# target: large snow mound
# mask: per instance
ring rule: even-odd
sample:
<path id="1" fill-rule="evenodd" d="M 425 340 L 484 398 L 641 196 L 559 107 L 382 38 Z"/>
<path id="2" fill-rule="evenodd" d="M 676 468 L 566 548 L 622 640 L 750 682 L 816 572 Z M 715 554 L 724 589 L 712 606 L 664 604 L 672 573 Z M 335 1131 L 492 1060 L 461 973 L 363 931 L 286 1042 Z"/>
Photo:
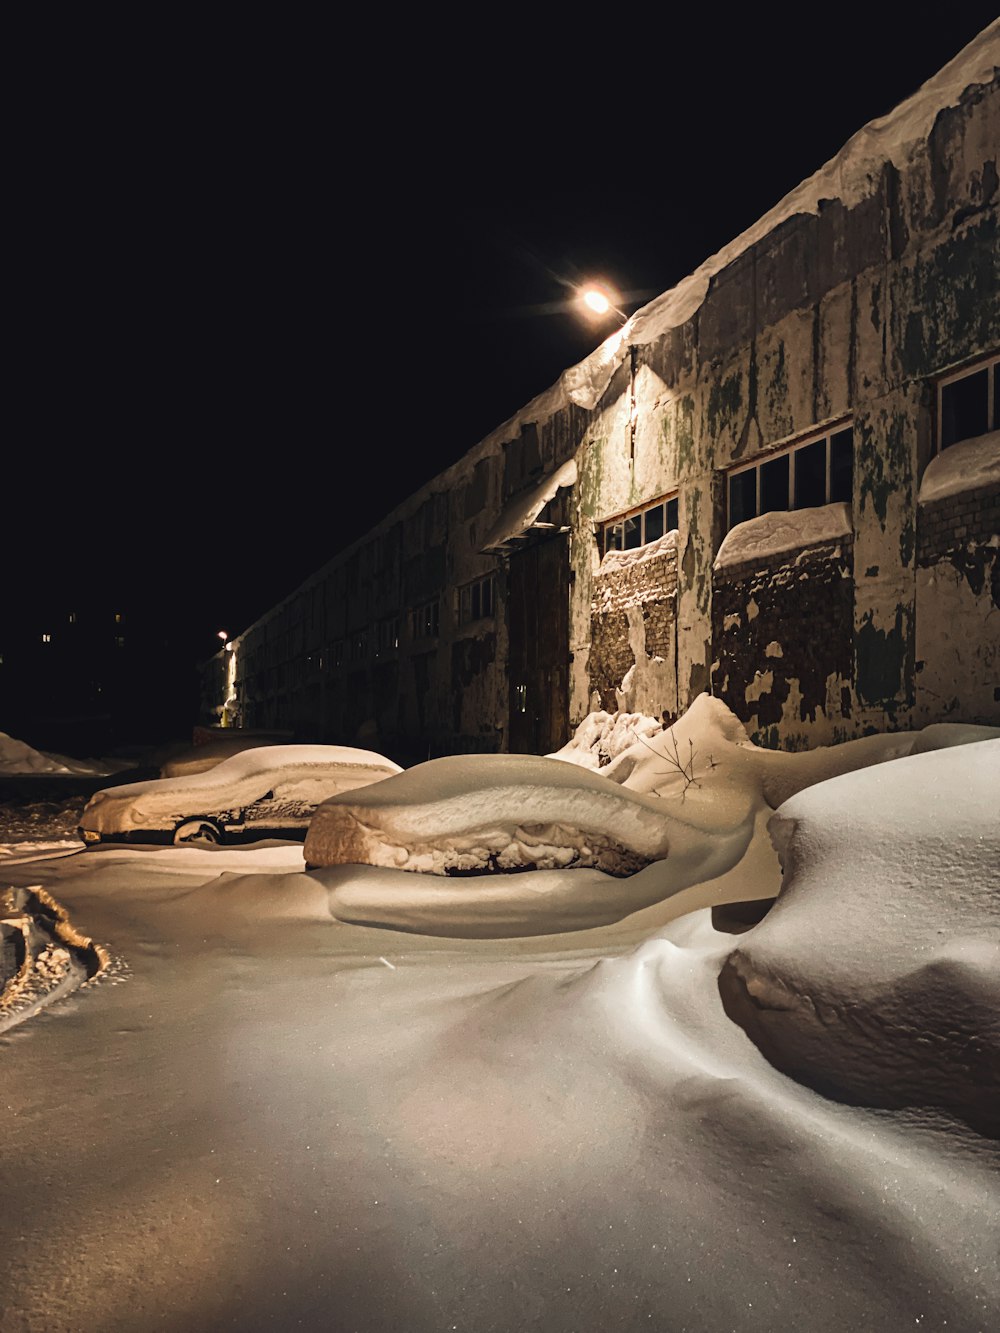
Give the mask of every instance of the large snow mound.
<path id="1" fill-rule="evenodd" d="M 804 753 L 773 752 L 753 746 L 736 716 L 719 700 L 703 694 L 667 732 L 655 723 L 596 773 L 577 763 L 565 764 L 557 783 L 556 762 L 528 756 L 474 756 L 432 761 L 376 786 L 321 804 L 306 835 L 305 858 L 330 892 L 332 915 L 346 922 L 464 938 L 518 937 L 586 930 L 622 921 L 624 931 L 655 928 L 686 910 L 740 900 L 773 898 L 780 888 L 781 870 L 766 830 L 773 809 L 795 793 L 837 775 L 893 760 L 914 750 L 966 744 L 1000 735 L 997 729 L 943 723 L 921 732 L 869 737 Z M 617 857 L 607 837 L 621 845 L 635 795 L 658 815 L 663 851 L 641 869 L 637 865 L 638 846 Z M 583 755 L 607 726 L 642 715 L 598 713 L 585 720 L 576 734 Z M 625 798 L 619 808 L 608 791 Z M 458 871 L 462 879 L 436 879 Z M 635 873 L 616 879 L 630 864 Z"/>
<path id="2" fill-rule="evenodd" d="M 559 750 L 547 756 L 596 770 L 604 767 L 625 750 L 635 744 L 639 737 L 650 737 L 663 731 L 662 723 L 656 719 L 640 713 L 598 711 L 588 715 L 576 729 L 572 738 Z"/>
<path id="3" fill-rule="evenodd" d="M 996 739 L 916 755 L 820 784 L 786 802 L 770 823 L 784 872 L 781 894 L 767 917 L 732 954 L 722 974 L 723 994 L 729 1010 L 775 1066 L 837 1099 L 881 1107 L 914 1107 L 953 1115 L 977 1131 L 1000 1138 L 1000 740 Z"/>

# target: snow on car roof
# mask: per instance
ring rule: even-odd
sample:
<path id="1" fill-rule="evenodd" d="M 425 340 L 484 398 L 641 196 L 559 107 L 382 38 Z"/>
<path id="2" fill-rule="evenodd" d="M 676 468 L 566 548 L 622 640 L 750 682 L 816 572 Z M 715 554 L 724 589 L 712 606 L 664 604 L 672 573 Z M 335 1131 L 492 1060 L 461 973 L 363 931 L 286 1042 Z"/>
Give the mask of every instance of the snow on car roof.
<path id="1" fill-rule="evenodd" d="M 124 785 L 98 792 L 92 802 L 109 799 L 123 802 L 143 796 L 162 796 L 173 798 L 188 793 L 209 792 L 215 801 L 225 801 L 228 792 L 237 790 L 247 779 L 266 774 L 278 780 L 284 772 L 313 768 L 320 777 L 325 771 L 376 770 L 390 775 L 401 772 L 400 767 L 387 757 L 372 751 L 351 747 L 331 745 L 293 745 L 257 747 L 240 752 L 205 772 Z"/>

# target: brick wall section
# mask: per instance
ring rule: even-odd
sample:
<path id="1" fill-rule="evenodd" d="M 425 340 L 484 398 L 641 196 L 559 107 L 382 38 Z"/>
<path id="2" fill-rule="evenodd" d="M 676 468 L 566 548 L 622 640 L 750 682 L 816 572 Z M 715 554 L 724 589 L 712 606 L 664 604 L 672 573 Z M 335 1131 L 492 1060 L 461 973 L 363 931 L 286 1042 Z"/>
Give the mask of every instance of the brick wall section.
<path id="1" fill-rule="evenodd" d="M 615 691 L 634 662 L 634 655 L 629 642 L 628 609 L 641 608 L 647 657 L 671 658 L 674 648 L 677 567 L 676 550 L 671 548 L 656 555 L 598 573 L 593 580 L 591 615 L 590 689 L 599 693 L 602 707 L 612 712 L 618 707 Z"/>
<path id="2" fill-rule="evenodd" d="M 956 548 L 973 544 L 985 544 L 1000 533 L 1000 482 L 988 485 L 919 505 L 917 523 L 917 559 L 919 565 L 928 566 L 950 555 Z"/>
<path id="3" fill-rule="evenodd" d="M 791 682 L 796 681 L 802 696 L 798 721 L 813 720 L 826 709 L 828 676 L 839 675 L 846 683 L 852 679 L 854 609 L 853 538 L 727 566 L 714 573 L 712 614 L 714 651 L 713 690 L 749 728 L 758 741 L 776 742 L 768 730 L 781 722 L 784 706 L 791 693 Z M 747 700 L 747 691 L 766 672 L 774 673 L 771 689 L 756 699 Z M 850 691 L 844 689 L 837 714 L 849 719 L 851 710 Z M 786 740 L 794 744 L 794 719 L 788 719 Z M 780 645 L 780 656 L 766 651 L 772 644 Z"/>

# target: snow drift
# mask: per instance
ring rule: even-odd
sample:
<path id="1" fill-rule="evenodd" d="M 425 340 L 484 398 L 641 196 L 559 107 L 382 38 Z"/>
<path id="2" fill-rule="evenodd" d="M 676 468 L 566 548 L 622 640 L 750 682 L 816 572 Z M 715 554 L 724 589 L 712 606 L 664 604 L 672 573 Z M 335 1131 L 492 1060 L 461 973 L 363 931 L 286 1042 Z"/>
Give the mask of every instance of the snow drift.
<path id="1" fill-rule="evenodd" d="M 924 753 L 820 784 L 786 802 L 770 823 L 785 875 L 777 904 L 728 959 L 720 983 L 727 1009 L 775 1066 L 836 1099 L 873 1106 L 936 1108 L 957 1117 L 980 1133 L 1000 1136 L 1000 739 Z"/>
<path id="2" fill-rule="evenodd" d="M 874 736 L 798 754 L 765 750 L 752 744 L 737 717 L 719 700 L 703 694 L 670 730 L 636 714 L 595 714 L 585 721 L 561 757 L 573 756 L 568 765 L 528 756 L 481 755 L 430 761 L 376 787 L 346 794 L 318 807 L 307 836 L 305 857 L 330 892 L 332 913 L 342 921 L 445 936 L 488 938 L 539 935 L 598 928 L 617 922 L 648 930 L 697 907 L 776 896 L 782 875 L 767 833 L 767 820 L 781 801 L 828 778 L 907 755 L 917 748 L 931 749 L 1000 736 L 1000 729 L 943 724 L 915 733 Z M 629 847 L 623 833 L 641 809 L 653 814 L 659 842 Z M 637 737 L 596 773 L 582 766 L 605 744 Z M 628 853 L 617 853 L 609 837 Z M 648 803 L 634 808 L 633 796 Z"/>

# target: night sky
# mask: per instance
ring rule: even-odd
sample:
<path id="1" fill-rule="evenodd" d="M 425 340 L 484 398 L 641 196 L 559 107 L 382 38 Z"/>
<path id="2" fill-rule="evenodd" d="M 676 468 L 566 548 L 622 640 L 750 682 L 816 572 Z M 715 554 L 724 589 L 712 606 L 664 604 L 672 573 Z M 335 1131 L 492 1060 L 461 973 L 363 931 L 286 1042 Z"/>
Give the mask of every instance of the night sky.
<path id="1" fill-rule="evenodd" d="M 759 8 L 736 20 L 709 13 L 677 23 L 616 12 L 602 31 L 541 30 L 509 15 L 475 31 L 442 24 L 324 39 L 303 29 L 181 41 L 176 58 L 117 65 L 73 81 L 73 95 L 36 96 L 22 185 L 14 194 L 21 297 L 11 379 L 15 401 L 4 466 L 8 614 L 38 602 L 67 606 L 90 595 L 161 610 L 200 657 L 212 653 L 216 628 L 236 632 L 591 351 L 614 326 L 589 327 L 558 307 L 575 281 L 597 274 L 615 282 L 629 311 L 680 280 L 830 158 L 861 125 L 907 97 L 993 18 L 988 9 L 948 5 L 928 24 L 868 16 L 861 24 L 831 9 L 825 28 L 765 27 Z"/>

